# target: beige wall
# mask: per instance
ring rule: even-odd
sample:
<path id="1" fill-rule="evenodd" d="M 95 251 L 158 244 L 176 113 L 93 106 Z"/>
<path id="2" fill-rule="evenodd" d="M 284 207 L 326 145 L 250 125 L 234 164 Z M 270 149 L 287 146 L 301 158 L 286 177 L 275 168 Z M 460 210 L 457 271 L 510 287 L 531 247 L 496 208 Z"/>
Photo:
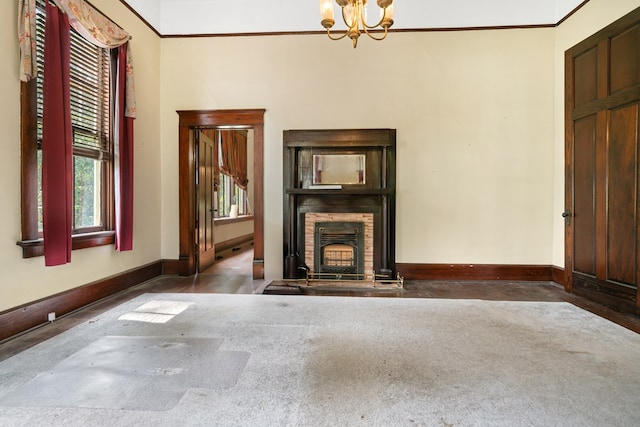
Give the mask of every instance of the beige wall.
<path id="1" fill-rule="evenodd" d="M 555 142 L 554 147 L 553 237 L 553 264 L 564 267 L 564 236 L 565 228 L 561 214 L 564 210 L 564 52 L 573 46 L 624 15 L 640 6 L 640 0 L 590 0 L 586 5 L 556 29 L 554 83 L 555 81 L 554 108 L 554 138 Z"/>
<path id="2" fill-rule="evenodd" d="M 134 252 L 119 254 L 109 246 L 73 252 L 71 265 L 44 269 L 42 258 L 24 260 L 15 242 L 20 239 L 18 55 L 15 41 L 17 2 L 0 1 L 0 41 L 5 59 L 0 65 L 0 91 L 5 101 L 0 104 L 0 170 L 2 218 L 0 222 L 0 311 L 163 258 L 178 258 L 178 210 L 177 109 L 265 108 L 265 265 L 267 278 L 280 278 L 282 258 L 282 131 L 286 129 L 390 127 L 398 130 L 397 262 L 415 263 L 511 263 L 564 265 L 562 212 L 563 200 L 563 51 L 638 6 L 639 0 L 592 0 L 558 28 L 430 33 L 393 33 L 381 44 L 363 38 L 355 51 L 347 41 L 331 42 L 323 35 L 173 39 L 159 39 L 117 0 L 92 0 L 95 5 L 132 33 L 139 113 L 136 125 Z"/>
<path id="3" fill-rule="evenodd" d="M 323 35 L 298 36 L 168 39 L 162 42 L 162 92 L 163 195 L 163 258 L 176 258 L 178 249 L 177 170 L 177 109 L 265 108 L 265 263 L 267 279 L 281 277 L 282 254 L 282 131 L 286 129 L 329 128 L 397 128 L 398 143 L 397 261 L 415 263 L 504 263 L 547 264 L 551 263 L 553 147 L 553 65 L 554 29 L 393 34 L 381 44 L 364 39 L 355 51 L 348 43 L 331 42 Z"/>
<path id="4" fill-rule="evenodd" d="M 20 208 L 19 91 L 17 38 L 16 33 L 17 1 L 0 1 L 0 43 L 3 59 L 0 63 L 0 93 L 3 99 L 0 108 L 0 176 L 3 188 L 0 192 L 0 205 L 2 209 L 0 225 L 0 311 L 106 277 L 146 263 L 160 259 L 161 228 L 160 201 L 160 131 L 158 127 L 160 92 L 160 39 L 143 24 L 121 2 L 110 0 L 92 0 L 93 4 L 133 35 L 132 45 L 136 75 L 138 117 L 135 123 L 135 189 L 134 252 L 116 253 L 112 246 L 73 251 L 71 263 L 63 266 L 45 268 L 43 258 L 21 259 L 21 249 L 15 244 L 20 238 Z"/>

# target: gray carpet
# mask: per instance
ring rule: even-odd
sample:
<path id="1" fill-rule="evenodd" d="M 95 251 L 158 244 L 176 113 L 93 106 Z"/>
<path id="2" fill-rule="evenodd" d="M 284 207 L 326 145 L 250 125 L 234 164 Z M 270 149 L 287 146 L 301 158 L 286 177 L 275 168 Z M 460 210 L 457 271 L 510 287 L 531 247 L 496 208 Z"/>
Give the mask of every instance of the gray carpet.
<path id="1" fill-rule="evenodd" d="M 506 302 L 465 300 L 320 297 L 200 294 L 146 294 L 0 363 L 0 426 L 172 426 L 249 425 L 254 426 L 418 426 L 635 426 L 640 425 L 640 336 L 567 303 Z"/>

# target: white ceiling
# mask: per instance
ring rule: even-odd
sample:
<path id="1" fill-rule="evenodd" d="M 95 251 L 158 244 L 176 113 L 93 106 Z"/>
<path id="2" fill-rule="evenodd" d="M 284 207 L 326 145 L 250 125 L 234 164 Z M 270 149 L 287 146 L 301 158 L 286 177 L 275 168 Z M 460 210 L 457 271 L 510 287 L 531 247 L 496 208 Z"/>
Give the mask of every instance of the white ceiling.
<path id="1" fill-rule="evenodd" d="M 324 31 L 320 24 L 319 0 L 122 0 L 138 13 L 161 35 L 180 35 L 295 32 Z M 556 24 L 584 1 L 582 0 L 394 0 L 395 14 L 393 29 L 424 29 L 540 25 Z M 375 0 L 369 0 L 369 8 L 377 7 Z M 339 13 L 336 5 L 336 18 Z M 336 23 L 336 29 L 342 28 Z M 377 13 L 370 13 L 377 18 Z"/>

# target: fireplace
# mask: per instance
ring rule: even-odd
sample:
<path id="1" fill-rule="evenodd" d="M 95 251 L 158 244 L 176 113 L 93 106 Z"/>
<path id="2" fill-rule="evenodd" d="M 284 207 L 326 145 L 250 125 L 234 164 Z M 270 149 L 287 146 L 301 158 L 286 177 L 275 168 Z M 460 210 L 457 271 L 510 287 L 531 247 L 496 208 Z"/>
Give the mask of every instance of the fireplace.
<path id="1" fill-rule="evenodd" d="M 322 273 L 316 277 L 326 277 L 331 273 L 344 275 L 349 274 L 361 275 L 356 279 L 360 280 L 366 275 L 372 275 L 374 271 L 374 238 L 374 218 L 372 213 L 327 213 L 309 212 L 303 216 L 304 226 L 303 230 L 304 236 L 304 264 L 311 274 Z M 347 269 L 345 259 L 342 263 L 344 268 L 330 268 L 331 259 L 322 266 L 322 248 L 333 251 L 336 259 L 339 255 L 346 259 L 349 250 L 345 247 L 337 247 L 332 245 L 344 245 L 353 247 L 355 268 Z M 340 250 L 340 254 L 335 254 L 336 250 Z"/>
<path id="2" fill-rule="evenodd" d="M 364 279 L 364 224 L 360 222 L 339 222 L 316 222 L 314 237 L 314 271 L 319 278 L 330 277 L 330 278 L 360 280 Z"/>
<path id="3" fill-rule="evenodd" d="M 392 278 L 395 274 L 395 129 L 369 129 L 365 130 L 300 130 L 284 132 L 284 246 L 285 254 L 283 278 L 290 279 L 327 277 L 340 280 L 345 278 L 366 281 L 375 277 Z"/>

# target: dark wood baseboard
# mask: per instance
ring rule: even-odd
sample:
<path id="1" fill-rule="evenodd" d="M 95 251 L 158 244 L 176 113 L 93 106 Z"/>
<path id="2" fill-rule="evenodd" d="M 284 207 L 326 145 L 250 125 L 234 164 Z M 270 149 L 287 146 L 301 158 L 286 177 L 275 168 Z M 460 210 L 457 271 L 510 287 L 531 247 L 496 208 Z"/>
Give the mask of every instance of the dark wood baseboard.
<path id="1" fill-rule="evenodd" d="M 551 266 L 552 281 L 564 287 L 565 287 L 565 273 L 564 268 L 559 267 L 555 266 Z"/>
<path id="2" fill-rule="evenodd" d="M 178 259 L 174 260 L 163 259 L 162 261 L 161 259 L 162 267 L 162 274 L 165 275 L 175 275 L 179 274 L 179 263 Z"/>
<path id="3" fill-rule="evenodd" d="M 253 232 L 248 234 L 231 239 L 221 242 L 215 243 L 215 249 L 216 255 L 223 251 L 237 247 L 249 242 L 253 241 L 254 237 Z"/>
<path id="4" fill-rule="evenodd" d="M 148 280 L 163 274 L 164 262 L 156 261 L 85 285 L 7 310 L 0 313 L 0 341 L 22 333 L 31 329 L 48 323 L 48 313 L 54 312 L 59 317 L 93 303 Z M 168 264 L 177 266 L 177 260 Z"/>
<path id="5" fill-rule="evenodd" d="M 406 280 L 503 280 L 526 281 L 554 281 L 554 267 L 547 265 L 505 265 L 483 264 L 423 264 L 397 263 L 396 268 L 399 274 Z"/>

